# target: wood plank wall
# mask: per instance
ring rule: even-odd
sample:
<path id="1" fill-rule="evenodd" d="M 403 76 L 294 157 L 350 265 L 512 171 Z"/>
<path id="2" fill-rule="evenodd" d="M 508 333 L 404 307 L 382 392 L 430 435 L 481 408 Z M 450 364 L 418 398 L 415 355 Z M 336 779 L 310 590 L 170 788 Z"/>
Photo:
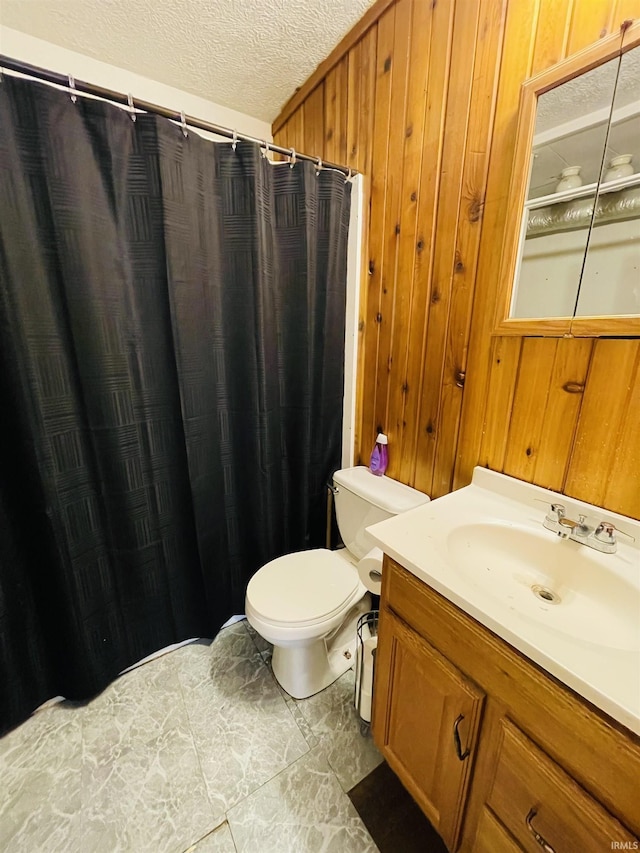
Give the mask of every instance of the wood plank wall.
<path id="1" fill-rule="evenodd" d="M 468 483 L 476 463 L 640 519 L 640 340 L 521 338 L 491 336 L 521 81 L 616 29 L 624 19 L 640 17 L 639 0 L 380 0 L 363 21 L 291 100 L 273 125 L 276 143 L 354 167 L 367 175 L 365 280 L 362 287 L 359 358 L 357 458 L 366 465 L 377 430 L 389 433 L 390 475 L 436 497 Z"/>

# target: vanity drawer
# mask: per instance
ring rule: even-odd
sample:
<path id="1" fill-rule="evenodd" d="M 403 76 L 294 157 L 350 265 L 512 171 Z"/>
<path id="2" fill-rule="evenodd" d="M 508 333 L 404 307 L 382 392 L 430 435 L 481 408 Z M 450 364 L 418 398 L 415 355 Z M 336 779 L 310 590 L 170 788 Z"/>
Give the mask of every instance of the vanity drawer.
<path id="1" fill-rule="evenodd" d="M 474 853 L 522 853 L 522 849 L 512 838 L 492 813 L 492 812 L 485 807 L 482 813 L 478 827 L 478 830 L 473 847 Z"/>
<path id="2" fill-rule="evenodd" d="M 633 842 L 638 840 L 560 768 L 528 738 L 509 721 L 503 719 L 500 740 L 492 783 L 487 800 L 488 805 L 525 851 L 552 853 L 599 853 L 611 849 L 614 842 Z"/>

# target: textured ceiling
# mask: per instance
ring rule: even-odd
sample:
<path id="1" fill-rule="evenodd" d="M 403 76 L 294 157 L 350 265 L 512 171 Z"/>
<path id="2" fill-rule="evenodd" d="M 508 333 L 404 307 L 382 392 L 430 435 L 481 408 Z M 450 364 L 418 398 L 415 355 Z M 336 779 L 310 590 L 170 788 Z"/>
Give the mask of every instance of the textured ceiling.
<path id="1" fill-rule="evenodd" d="M 286 101 L 372 4 L 375 0 L 181 0 L 7 0 L 0 0 L 0 19 L 4 25 L 181 89 L 264 120 L 273 121 Z"/>

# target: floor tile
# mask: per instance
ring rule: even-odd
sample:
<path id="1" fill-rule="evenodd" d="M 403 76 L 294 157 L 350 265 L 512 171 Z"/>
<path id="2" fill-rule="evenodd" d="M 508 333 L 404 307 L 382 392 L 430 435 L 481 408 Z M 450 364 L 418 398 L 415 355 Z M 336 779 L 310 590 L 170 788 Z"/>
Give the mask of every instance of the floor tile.
<path id="1" fill-rule="evenodd" d="M 179 673 L 191 728 L 215 818 L 219 816 L 308 751 L 309 746 L 292 716 L 269 670 L 242 623 L 222 630 L 206 655 L 200 657 Z"/>
<path id="2" fill-rule="evenodd" d="M 19 727 L 0 739 L 0 773 L 2 795 L 0 799 L 0 849 L 18 853 L 42 850 L 52 853 L 79 850 L 81 801 L 82 734 L 80 719 L 82 710 L 72 703 L 64 702 L 41 710 L 33 715 Z"/>
<path id="3" fill-rule="evenodd" d="M 125 674 L 85 707 L 83 718 L 84 753 L 82 767 L 82 818 L 83 852 L 146 850 L 179 852 L 215 826 L 215 820 L 190 727 L 178 673 L 180 666 L 194 657 L 207 654 L 207 647 L 198 646 L 197 650 L 185 646 Z"/>
<path id="4" fill-rule="evenodd" d="M 342 789 L 321 751 L 312 750 L 229 811 L 228 820 L 238 853 L 331 853 L 368 853 L 377 849 L 349 799 Z"/>
<path id="5" fill-rule="evenodd" d="M 236 853 L 236 849 L 228 823 L 226 822 L 192 846 L 184 853 Z"/>
<path id="6" fill-rule="evenodd" d="M 360 718 L 353 703 L 355 676 L 353 670 L 348 670 L 345 674 L 323 691 L 307 699 L 291 701 L 306 721 L 309 728 L 322 748 L 344 791 L 348 791 L 359 782 L 381 763 L 382 757 L 372 740 L 370 733 L 362 734 Z"/>

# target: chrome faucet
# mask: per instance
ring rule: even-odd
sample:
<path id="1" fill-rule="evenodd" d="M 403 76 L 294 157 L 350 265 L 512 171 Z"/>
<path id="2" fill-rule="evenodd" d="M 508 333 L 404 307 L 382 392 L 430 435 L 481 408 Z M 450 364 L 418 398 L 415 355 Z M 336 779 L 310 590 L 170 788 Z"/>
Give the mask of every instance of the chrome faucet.
<path id="1" fill-rule="evenodd" d="M 621 534 L 635 541 L 633 537 L 619 530 L 611 522 L 601 522 L 595 527 L 588 525 L 586 515 L 579 514 L 578 521 L 567 518 L 564 505 L 557 503 L 552 503 L 543 521 L 543 526 L 547 529 L 556 533 L 560 538 L 572 540 L 604 553 L 615 553 L 617 549 L 617 539 L 616 534 Z"/>

